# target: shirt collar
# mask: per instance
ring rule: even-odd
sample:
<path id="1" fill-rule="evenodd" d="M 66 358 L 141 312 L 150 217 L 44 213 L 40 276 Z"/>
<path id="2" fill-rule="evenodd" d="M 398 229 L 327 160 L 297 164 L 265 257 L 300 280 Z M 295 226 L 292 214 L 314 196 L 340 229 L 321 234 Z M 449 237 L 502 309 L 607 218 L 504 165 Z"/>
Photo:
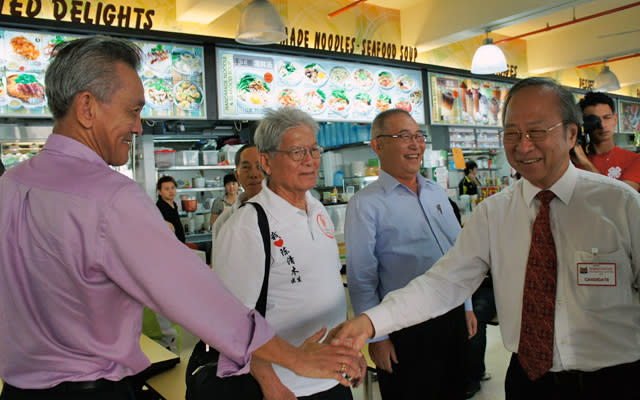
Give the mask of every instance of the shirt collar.
<path id="1" fill-rule="evenodd" d="M 301 215 L 311 215 L 315 212 L 316 206 L 315 200 L 308 190 L 305 194 L 305 198 L 307 207 L 307 212 L 294 206 L 271 190 L 267 185 L 267 179 L 265 178 L 262 182 L 262 191 L 255 197 L 260 196 L 264 201 L 265 209 L 269 209 L 269 214 L 277 221 L 284 221 L 299 217 Z"/>
<path id="2" fill-rule="evenodd" d="M 564 173 L 548 190 L 551 190 L 556 196 L 560 200 L 565 204 L 569 203 L 577 182 L 577 169 L 570 162 L 567 169 Z M 532 202 L 535 197 L 542 189 L 535 186 L 525 179 L 523 179 L 523 196 L 526 204 L 530 207 Z"/>
<path id="3" fill-rule="evenodd" d="M 384 170 L 380 170 L 378 179 L 385 193 L 389 193 L 393 190 L 398 186 L 402 186 L 406 188 L 406 186 L 400 182 L 395 178 L 388 173 L 387 174 Z M 416 174 L 418 183 L 418 192 L 425 186 L 423 181 L 427 180 L 419 174 Z"/>
<path id="4" fill-rule="evenodd" d="M 53 133 L 48 138 L 43 148 L 43 151 L 48 152 L 56 153 L 97 164 L 108 166 L 108 164 L 93 150 L 84 144 L 76 140 L 64 135 Z"/>

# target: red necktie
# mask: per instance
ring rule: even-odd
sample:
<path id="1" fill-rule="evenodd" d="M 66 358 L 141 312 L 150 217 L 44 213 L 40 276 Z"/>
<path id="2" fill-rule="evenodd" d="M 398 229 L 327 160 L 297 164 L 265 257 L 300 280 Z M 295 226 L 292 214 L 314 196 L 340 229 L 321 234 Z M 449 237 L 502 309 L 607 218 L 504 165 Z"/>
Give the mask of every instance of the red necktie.
<path id="1" fill-rule="evenodd" d="M 549 204 L 555 196 L 553 192 L 545 190 L 540 192 L 536 196 L 540 201 L 539 211 L 534 222 L 531 242 L 526 271 L 523 298 L 522 317 L 518 355 L 519 362 L 531 380 L 535 380 L 542 376 L 552 367 L 553 355 L 554 321 L 557 277 L 557 264 L 555 247 L 551 231 L 549 219 Z"/>

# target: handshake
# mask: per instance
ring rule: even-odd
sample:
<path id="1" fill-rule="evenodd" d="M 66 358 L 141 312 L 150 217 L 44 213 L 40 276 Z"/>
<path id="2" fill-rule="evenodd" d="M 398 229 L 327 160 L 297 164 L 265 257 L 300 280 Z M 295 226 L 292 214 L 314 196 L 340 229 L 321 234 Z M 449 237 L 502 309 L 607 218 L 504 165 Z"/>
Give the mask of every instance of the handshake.
<path id="1" fill-rule="evenodd" d="M 305 355 L 306 360 L 295 371 L 300 375 L 319 378 L 328 378 L 335 379 L 345 386 L 357 387 L 361 383 L 366 372 L 366 362 L 360 351 L 367 339 L 373 336 L 375 330 L 367 315 L 363 314 L 355 318 L 344 322 L 332 329 L 321 344 L 319 341 L 327 330 L 324 328 L 307 339 L 300 348 Z"/>

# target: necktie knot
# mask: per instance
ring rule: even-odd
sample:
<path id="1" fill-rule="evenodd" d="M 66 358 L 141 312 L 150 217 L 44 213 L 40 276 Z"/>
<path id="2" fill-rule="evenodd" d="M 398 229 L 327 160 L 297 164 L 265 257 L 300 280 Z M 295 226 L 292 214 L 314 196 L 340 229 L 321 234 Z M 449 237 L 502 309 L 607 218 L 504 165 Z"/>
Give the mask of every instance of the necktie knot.
<path id="1" fill-rule="evenodd" d="M 554 197 L 556 197 L 554 193 L 552 191 L 548 190 L 544 190 L 539 192 L 538 193 L 535 197 L 541 202 L 541 205 L 547 206 Z"/>

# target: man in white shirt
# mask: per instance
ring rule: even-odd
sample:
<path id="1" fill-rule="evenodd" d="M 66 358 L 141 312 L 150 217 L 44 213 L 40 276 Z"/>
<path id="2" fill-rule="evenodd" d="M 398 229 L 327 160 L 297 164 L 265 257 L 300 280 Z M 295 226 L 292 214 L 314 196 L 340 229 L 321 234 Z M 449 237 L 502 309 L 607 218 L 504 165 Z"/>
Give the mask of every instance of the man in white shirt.
<path id="1" fill-rule="evenodd" d="M 511 90 L 505 104 L 503 119 L 505 152 L 509 162 L 524 178 L 500 193 L 480 203 L 456 241 L 455 246 L 427 272 L 403 288 L 388 294 L 380 304 L 341 326 L 332 333 L 337 344 L 349 338 L 359 347 L 367 338 L 380 336 L 442 314 L 459 304 L 476 290 L 488 270 L 492 272 L 497 309 L 504 346 L 513 353 L 505 383 L 506 399 L 607 398 L 640 399 L 640 386 L 635 382 L 640 373 L 640 264 L 640 196 L 628 185 L 599 175 L 577 169 L 570 162 L 569 150 L 574 147 L 578 126 L 583 122 L 570 92 L 548 79 L 530 78 L 517 83 Z M 552 300 L 540 310 L 538 302 L 523 308 L 523 299 L 529 299 L 532 280 L 553 282 Z M 538 263 L 544 267 L 536 277 L 530 258 L 539 256 L 539 242 L 531 238 L 553 236 L 549 259 Z M 539 346 L 531 346 L 530 326 L 549 332 L 550 340 Z M 528 363 L 532 348 L 541 352 L 544 346 L 546 361 L 538 363 Z M 539 222 L 538 215 L 546 214 L 547 229 L 531 231 Z M 542 191 L 552 198 L 537 200 Z M 532 307 L 545 314 L 531 316 Z M 553 264 L 552 274 L 543 269 Z M 532 373 L 532 368 L 539 368 L 539 374 Z"/>
<path id="2" fill-rule="evenodd" d="M 244 191 L 238 197 L 231 207 L 224 210 L 216 220 L 213 226 L 212 233 L 212 246 L 211 265 L 213 265 L 215 244 L 216 239 L 222 227 L 235 211 L 243 204 L 261 191 L 264 175 L 259 163 L 259 153 L 256 144 L 246 144 L 239 149 L 235 156 L 235 163 L 236 167 L 234 174 Z"/>

